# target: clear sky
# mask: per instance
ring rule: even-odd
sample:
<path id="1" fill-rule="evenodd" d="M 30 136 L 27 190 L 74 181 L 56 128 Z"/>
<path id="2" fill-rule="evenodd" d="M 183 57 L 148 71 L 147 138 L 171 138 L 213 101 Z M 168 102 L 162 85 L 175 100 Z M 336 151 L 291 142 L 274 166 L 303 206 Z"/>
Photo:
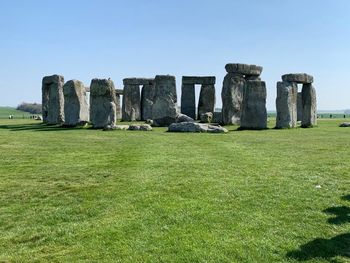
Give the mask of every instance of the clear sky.
<path id="1" fill-rule="evenodd" d="M 305 72 L 314 76 L 319 109 L 341 109 L 350 108 L 350 83 L 347 78 L 350 74 L 350 0 L 219 0 L 215 1 L 193 0 L 124 0 L 55 0 L 0 0 L 0 105 L 15 106 L 23 101 L 30 102 L 41 102 L 41 80 L 44 75 L 63 74 L 66 80 L 79 79 L 88 87 L 92 78 L 111 78 L 117 87 L 122 87 L 122 79 L 126 77 L 153 77 L 157 74 L 167 74 L 176 75 L 178 95 L 180 99 L 181 76 L 186 75 L 213 75 L 217 77 L 216 91 L 217 95 L 217 107 L 221 107 L 221 92 L 226 63 L 250 63 L 264 66 L 262 79 L 266 81 L 268 96 L 267 107 L 271 110 L 275 110 L 276 83 L 284 73 Z"/>

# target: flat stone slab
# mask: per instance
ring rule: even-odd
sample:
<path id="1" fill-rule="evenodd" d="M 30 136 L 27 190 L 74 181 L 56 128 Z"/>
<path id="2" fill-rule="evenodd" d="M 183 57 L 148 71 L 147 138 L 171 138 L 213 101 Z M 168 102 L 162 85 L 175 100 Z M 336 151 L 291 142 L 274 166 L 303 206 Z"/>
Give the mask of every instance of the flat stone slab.
<path id="1" fill-rule="evenodd" d="M 154 78 L 126 78 L 124 79 L 123 80 L 123 84 L 126 85 L 153 85 L 154 83 Z"/>
<path id="2" fill-rule="evenodd" d="M 168 131 L 171 132 L 190 132 L 209 133 L 226 133 L 229 131 L 219 125 L 216 126 L 214 125 L 205 124 L 192 122 L 182 122 L 180 123 L 173 123 L 168 127 Z"/>
<path id="3" fill-rule="evenodd" d="M 344 122 L 340 124 L 339 127 L 350 127 L 350 122 Z"/>
<path id="4" fill-rule="evenodd" d="M 292 74 L 288 74 L 282 75 L 282 80 L 286 82 L 293 82 L 303 84 L 309 84 L 313 83 L 313 76 L 309 75 L 305 73 L 290 73 Z"/>
<path id="5" fill-rule="evenodd" d="M 225 65 L 225 70 L 226 68 L 227 73 L 234 73 L 246 75 L 251 76 L 259 76 L 261 73 L 263 69 L 263 67 L 255 65 L 244 64 L 236 63 L 230 63 Z"/>
<path id="6" fill-rule="evenodd" d="M 180 113 L 176 116 L 175 122 L 177 123 L 186 122 L 193 122 L 196 121 L 192 118 L 184 114 Z"/>
<path id="7" fill-rule="evenodd" d="M 183 76 L 182 79 L 182 83 L 185 84 L 197 84 L 202 85 L 215 84 L 216 80 L 216 77 L 214 76 Z"/>

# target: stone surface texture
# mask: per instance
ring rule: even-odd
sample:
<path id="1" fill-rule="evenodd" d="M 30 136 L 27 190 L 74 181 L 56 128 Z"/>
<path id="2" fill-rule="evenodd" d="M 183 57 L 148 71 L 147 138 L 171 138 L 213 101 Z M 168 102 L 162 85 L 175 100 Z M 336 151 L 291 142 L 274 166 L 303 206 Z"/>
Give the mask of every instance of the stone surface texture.
<path id="1" fill-rule="evenodd" d="M 309 84 L 313 83 L 313 76 L 309 75 L 305 73 L 292 73 L 288 74 L 282 75 L 282 80 L 286 82 L 295 82 L 301 84 Z"/>
<path id="2" fill-rule="evenodd" d="M 64 123 L 64 97 L 63 93 L 64 77 L 59 75 L 53 75 L 51 76 L 47 76 L 43 78 L 42 83 L 42 110 L 43 122 L 49 124 L 60 124 Z"/>
<path id="3" fill-rule="evenodd" d="M 196 119 L 196 115 L 195 98 L 195 84 L 188 84 L 182 83 L 181 92 L 181 113 L 182 113 L 194 119 Z"/>
<path id="4" fill-rule="evenodd" d="M 175 120 L 176 123 L 185 122 L 193 122 L 196 121 L 192 118 L 184 114 L 180 113 L 178 113 Z"/>
<path id="5" fill-rule="evenodd" d="M 131 84 L 125 84 L 124 87 L 123 95 L 122 112 L 122 120 L 125 121 L 137 121 L 141 120 L 141 104 L 140 87 L 139 85 Z"/>
<path id="6" fill-rule="evenodd" d="M 147 84 L 143 85 L 141 93 L 141 120 L 145 121 L 145 120 L 149 119 L 153 119 L 152 112 L 152 108 L 154 103 L 155 95 L 155 86 L 154 79 L 152 83 L 151 81 L 150 84 Z"/>
<path id="7" fill-rule="evenodd" d="M 152 127 L 148 124 L 132 124 L 134 125 L 130 125 L 128 129 L 128 130 L 132 130 L 136 131 L 134 130 L 143 131 L 151 131 L 152 129 Z"/>
<path id="8" fill-rule="evenodd" d="M 78 80 L 70 80 L 65 83 L 63 87 L 64 101 L 64 112 L 65 118 L 64 125 L 68 126 L 72 126 L 83 125 L 89 122 L 89 109 L 87 100 L 86 95 L 86 90 L 82 82 Z"/>
<path id="9" fill-rule="evenodd" d="M 259 76 L 261 73 L 263 69 L 263 67 L 255 65 L 244 64 L 238 63 L 228 63 L 230 64 L 226 64 L 225 68 L 228 74 L 229 73 L 236 73 L 251 76 Z"/>
<path id="10" fill-rule="evenodd" d="M 277 112 L 276 121 L 276 128 L 293 128 L 297 126 L 297 100 L 298 88 L 296 83 L 290 82 L 277 82 L 277 89 L 276 108 Z"/>
<path id="11" fill-rule="evenodd" d="M 213 113 L 211 112 L 205 112 L 207 113 L 202 113 L 200 116 L 200 122 L 203 123 L 211 123 L 213 119 Z"/>
<path id="12" fill-rule="evenodd" d="M 241 116 L 242 106 L 244 87 L 246 82 L 242 74 L 238 74 L 228 73 L 225 77 L 223 82 L 223 86 L 221 94 L 222 102 L 222 123 L 225 125 L 235 124 L 239 124 Z"/>
<path id="13" fill-rule="evenodd" d="M 267 121 L 266 98 L 266 86 L 265 82 L 261 81 L 247 81 L 244 90 L 244 97 L 242 107 L 242 111 L 240 129 L 267 129 Z"/>
<path id="14" fill-rule="evenodd" d="M 115 89 L 113 81 L 109 79 L 92 79 L 90 87 L 90 120 L 92 124 L 93 128 L 104 128 L 108 126 L 115 127 L 116 118 Z"/>
<path id="15" fill-rule="evenodd" d="M 317 125 L 317 108 L 316 95 L 316 91 L 312 84 L 303 84 L 302 91 L 302 119 L 301 126 L 305 128 L 312 127 Z"/>
<path id="16" fill-rule="evenodd" d="M 214 85 L 216 81 L 216 77 L 214 76 L 183 76 L 182 79 L 182 83 L 185 84 L 190 84 L 207 85 Z"/>
<path id="17" fill-rule="evenodd" d="M 173 123 L 169 126 L 168 131 L 171 132 L 193 132 L 212 133 L 228 133 L 227 129 L 224 128 L 220 126 L 217 126 L 199 123 L 191 122 L 183 122 L 179 123 Z"/>
<path id="18" fill-rule="evenodd" d="M 178 113 L 177 101 L 176 84 L 174 76 L 166 75 L 157 75 L 155 78 L 155 100 L 152 108 L 153 126 L 169 126 L 170 124 L 175 122 L 176 117 Z"/>
<path id="19" fill-rule="evenodd" d="M 214 112 L 216 98 L 215 97 L 215 88 L 214 84 L 209 84 L 205 85 L 202 85 L 200 92 L 198 104 L 198 115 L 200 119 L 201 114 L 208 112 Z"/>
<path id="20" fill-rule="evenodd" d="M 302 119 L 302 93 L 300 92 L 298 92 L 297 99 L 297 121 L 301 121 Z"/>

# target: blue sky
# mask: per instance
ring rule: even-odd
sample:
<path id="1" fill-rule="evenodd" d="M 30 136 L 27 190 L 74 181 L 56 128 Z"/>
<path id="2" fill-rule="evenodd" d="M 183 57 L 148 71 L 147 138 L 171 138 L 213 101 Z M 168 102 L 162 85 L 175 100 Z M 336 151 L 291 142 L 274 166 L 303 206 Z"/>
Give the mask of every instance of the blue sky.
<path id="1" fill-rule="evenodd" d="M 271 110 L 275 110 L 276 83 L 284 73 L 305 72 L 314 76 L 319 109 L 341 109 L 350 108 L 350 85 L 347 79 L 350 73 L 350 0 L 264 0 L 236 1 L 158 0 L 130 1 L 88 0 L 31 0 L 0 0 L 0 105 L 16 105 L 24 101 L 41 102 L 41 80 L 44 75 L 63 74 L 66 80 L 79 79 L 88 87 L 92 78 L 112 78 L 117 87 L 122 87 L 122 79 L 126 77 L 152 77 L 158 74 L 167 74 L 176 75 L 178 95 L 180 99 L 181 76 L 186 75 L 213 75 L 217 77 L 216 91 L 217 95 L 217 107 L 221 107 L 221 92 L 226 63 L 250 63 L 264 66 L 262 79 L 266 81 L 268 96 L 267 107 Z"/>

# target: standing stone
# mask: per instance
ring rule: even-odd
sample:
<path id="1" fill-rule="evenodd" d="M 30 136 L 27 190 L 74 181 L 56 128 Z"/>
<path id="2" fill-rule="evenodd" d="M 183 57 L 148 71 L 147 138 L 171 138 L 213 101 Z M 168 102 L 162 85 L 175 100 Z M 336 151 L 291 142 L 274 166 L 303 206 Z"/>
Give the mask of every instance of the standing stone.
<path id="1" fill-rule="evenodd" d="M 43 78 L 42 83 L 42 108 L 43 122 L 49 124 L 62 124 L 64 121 L 64 97 L 63 93 L 64 77 L 57 75 L 53 75 L 51 76 L 47 76 Z"/>
<path id="2" fill-rule="evenodd" d="M 182 83 L 181 100 L 181 113 L 182 113 L 192 118 L 192 119 L 196 119 L 195 97 L 195 84 L 190 84 Z"/>
<path id="3" fill-rule="evenodd" d="M 316 95 L 316 91 L 312 84 L 303 84 L 302 91 L 302 121 L 301 126 L 305 128 L 310 127 L 317 125 L 317 114 Z"/>
<path id="4" fill-rule="evenodd" d="M 277 82 L 277 89 L 276 108 L 277 112 L 276 121 L 276 128 L 293 128 L 297 126 L 297 100 L 298 88 L 296 83 L 290 82 Z"/>
<path id="5" fill-rule="evenodd" d="M 154 81 L 153 81 L 148 84 L 143 85 L 141 93 L 141 120 L 145 121 L 148 119 L 153 119 L 152 113 L 152 109 L 154 101 L 155 95 L 155 88 Z"/>
<path id="6" fill-rule="evenodd" d="M 167 126 L 175 122 L 176 117 L 178 112 L 177 107 L 177 103 L 176 84 L 174 76 L 166 75 L 157 75 L 155 78 L 155 100 L 152 109 L 152 114 L 154 123 L 152 124 L 155 126 Z"/>
<path id="7" fill-rule="evenodd" d="M 117 120 L 122 118 L 121 105 L 121 95 L 123 95 L 123 90 L 121 89 L 116 89 L 116 103 L 115 101 L 116 107 L 116 116 Z"/>
<path id="8" fill-rule="evenodd" d="M 125 121 L 132 121 L 141 120 L 141 114 L 140 93 L 140 89 L 139 85 L 124 84 L 123 100 L 122 107 L 122 120 Z"/>
<path id="9" fill-rule="evenodd" d="M 297 99 L 297 121 L 301 121 L 302 119 L 302 93 L 300 92 L 298 92 Z"/>
<path id="10" fill-rule="evenodd" d="M 108 126 L 112 127 L 115 126 L 116 118 L 115 89 L 113 81 L 109 79 L 93 79 L 90 86 L 90 120 L 94 128 L 104 128 Z"/>
<path id="11" fill-rule="evenodd" d="M 223 125 L 238 124 L 240 123 L 241 114 L 242 108 L 243 94 L 244 90 L 245 82 L 243 75 L 235 73 L 228 73 L 225 77 L 223 83 L 223 87 L 221 95 L 222 99 L 222 121 Z"/>
<path id="12" fill-rule="evenodd" d="M 267 121 L 266 98 L 266 85 L 264 81 L 247 81 L 244 90 L 244 96 L 243 100 L 242 109 L 241 122 L 240 129 L 267 129 Z"/>
<path id="13" fill-rule="evenodd" d="M 212 113 L 214 112 L 215 102 L 215 87 L 213 84 L 209 84 L 207 85 L 202 85 L 199 98 L 198 107 L 198 116 L 200 117 L 202 114 L 210 112 Z"/>
<path id="14" fill-rule="evenodd" d="M 70 80 L 64 84 L 63 88 L 64 98 L 64 108 L 65 120 L 64 125 L 69 126 L 73 126 L 85 124 L 89 121 L 89 111 L 88 104 L 86 98 L 86 90 L 82 82 L 78 80 Z"/>

